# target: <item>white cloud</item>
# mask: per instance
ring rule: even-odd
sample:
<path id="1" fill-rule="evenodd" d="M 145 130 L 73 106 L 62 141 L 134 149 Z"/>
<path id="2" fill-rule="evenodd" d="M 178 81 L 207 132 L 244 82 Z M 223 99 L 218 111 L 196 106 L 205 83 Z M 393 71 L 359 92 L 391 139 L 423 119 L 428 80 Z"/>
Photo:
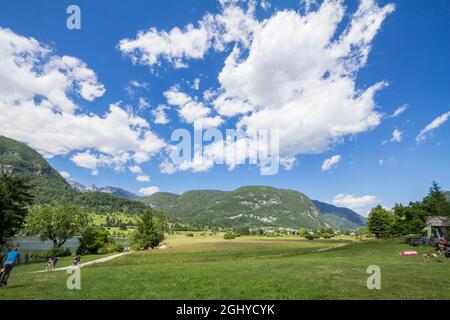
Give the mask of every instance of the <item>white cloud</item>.
<path id="1" fill-rule="evenodd" d="M 280 165 L 286 170 L 290 170 L 296 165 L 297 161 L 298 160 L 294 157 L 292 157 L 286 156 L 288 157 L 284 157 L 280 158 Z"/>
<path id="2" fill-rule="evenodd" d="M 382 145 L 384 145 L 388 143 L 397 143 L 402 141 L 403 139 L 403 132 L 397 129 L 395 129 L 392 134 L 392 137 L 389 139 L 384 140 L 382 143 Z"/>
<path id="3" fill-rule="evenodd" d="M 165 159 L 159 166 L 161 173 L 170 175 L 171 174 L 175 173 L 177 170 L 176 166 L 172 162 L 167 159 Z"/>
<path id="4" fill-rule="evenodd" d="M 363 1 L 344 31 L 336 38 L 336 31 L 344 16 L 344 7 L 340 1 L 325 1 L 318 11 L 314 11 L 303 17 L 294 11 L 281 11 L 261 23 L 261 27 L 256 31 L 247 56 L 243 59 L 238 48 L 227 58 L 225 65 L 219 76 L 224 98 L 246 102 L 244 109 L 251 113 L 242 117 L 239 123 L 240 127 L 252 129 L 280 129 L 281 151 L 290 154 L 323 152 L 342 140 L 345 136 L 355 134 L 369 130 L 380 123 L 381 116 L 376 110 L 374 94 L 386 85 L 382 81 L 362 91 L 356 87 L 356 73 L 364 67 L 371 47 L 371 42 L 379 29 L 382 22 L 393 9 L 392 4 L 381 8 L 372 1 Z"/>
<path id="5" fill-rule="evenodd" d="M 269 1 L 265 0 L 261 0 L 260 3 L 261 8 L 265 10 L 267 10 L 271 8 L 271 5 Z"/>
<path id="6" fill-rule="evenodd" d="M 367 216 L 368 212 L 373 205 L 378 202 L 377 196 L 370 195 L 360 196 L 356 196 L 352 194 L 337 194 L 332 201 L 333 204 L 340 207 L 346 207 L 366 216 Z"/>
<path id="7" fill-rule="evenodd" d="M 119 46 L 120 51 L 131 58 L 134 63 L 146 64 L 151 66 L 157 64 L 159 58 L 163 58 L 171 62 L 177 68 L 187 67 L 182 59 L 190 58 L 201 59 L 209 47 L 209 37 L 208 32 L 202 23 L 200 27 L 196 29 L 191 23 L 182 30 L 176 27 L 168 32 L 164 31 L 159 31 L 153 28 L 147 31 L 140 31 L 135 39 L 124 39 L 120 41 Z"/>
<path id="8" fill-rule="evenodd" d="M 379 165 L 382 166 L 383 166 L 385 162 L 386 161 L 382 159 L 380 160 L 379 161 Z"/>
<path id="9" fill-rule="evenodd" d="M 98 169 L 104 167 L 113 167 L 115 171 L 123 171 L 125 168 L 125 164 L 132 160 L 129 153 L 125 153 L 117 155 L 111 155 L 101 154 L 97 155 L 91 152 L 91 150 L 87 150 L 83 152 L 79 152 L 75 154 L 70 158 L 76 165 L 80 167 L 89 169 L 93 171 L 93 175 L 98 175 L 99 171 Z"/>
<path id="10" fill-rule="evenodd" d="M 191 88 L 195 90 L 199 90 L 200 84 L 200 79 L 198 78 L 197 77 L 194 81 L 194 82 L 191 87 Z"/>
<path id="11" fill-rule="evenodd" d="M 149 85 L 147 82 L 135 80 L 130 80 L 132 81 L 129 81 L 125 88 L 125 90 L 129 96 L 134 97 L 138 91 L 144 90 L 148 91 L 149 89 Z"/>
<path id="12" fill-rule="evenodd" d="M 154 118 L 154 122 L 157 124 L 161 124 L 161 125 L 169 123 L 169 119 L 165 111 L 169 109 L 170 108 L 164 105 L 159 105 L 156 109 L 152 110 L 152 114 Z"/>
<path id="13" fill-rule="evenodd" d="M 228 43 L 233 42 L 237 42 L 247 46 L 250 40 L 250 35 L 254 28 L 257 27 L 257 22 L 254 18 L 254 11 L 255 7 L 253 1 L 249 1 L 247 10 L 245 11 L 238 5 L 236 1 L 220 1 L 222 12 L 216 15 L 207 14 L 198 22 L 197 26 L 189 24 L 182 28 L 174 27 L 170 31 L 158 30 L 153 27 L 146 31 L 139 31 L 135 39 L 123 39 L 119 42 L 118 47 L 121 52 L 132 60 L 132 62 L 150 66 L 151 67 L 161 64 L 161 60 L 166 60 L 176 68 L 187 68 L 186 61 L 190 59 L 202 59 L 207 51 L 212 48 L 218 51 L 223 51 Z"/>
<path id="14" fill-rule="evenodd" d="M 9 29 L 0 28 L 0 71 L 0 100 L 2 104 L 11 105 L 17 105 L 29 101 L 37 97 L 42 97 L 41 104 L 43 108 L 51 108 L 60 112 L 73 112 L 77 107 L 68 94 L 72 93 L 86 100 L 90 101 L 103 95 L 105 91 L 104 86 L 98 82 L 96 74 L 80 60 L 73 57 L 52 55 L 52 49 L 42 45 L 33 38 L 26 38 L 18 35 Z"/>
<path id="15" fill-rule="evenodd" d="M 32 38 L 21 37 L 8 29 L 0 29 L 0 112 L 0 134 L 25 142 L 46 156 L 65 155 L 77 150 L 71 159 L 81 166 L 98 173 L 97 168 L 107 166 L 120 170 L 127 161 L 145 162 L 165 146 L 165 142 L 149 130 L 149 123 L 144 119 L 136 116 L 120 108 L 119 104 L 111 104 L 104 116 L 83 113 L 77 102 L 80 99 L 91 101 L 105 92 L 104 86 L 98 83 L 95 73 L 80 60 L 73 57 L 55 55 L 52 50 Z"/>
<path id="16" fill-rule="evenodd" d="M 146 99 L 142 97 L 140 97 L 138 103 L 138 105 L 139 111 L 143 110 L 149 107 L 150 105 Z"/>
<path id="17" fill-rule="evenodd" d="M 232 0 L 222 0 L 221 11 L 218 15 L 207 14 L 195 25 L 189 25 L 181 29 L 175 28 L 168 32 L 151 29 L 147 32 L 140 32 L 135 40 L 123 40 L 118 47 L 135 62 L 155 66 L 165 59 L 176 65 L 185 67 L 188 59 L 202 59 L 208 50 L 222 51 L 233 47 L 218 77 L 219 87 L 205 90 L 203 100 L 193 99 L 175 87 L 165 93 L 168 103 L 179 107 L 180 118 L 194 126 L 213 127 L 220 126 L 226 117 L 237 117 L 237 129 L 252 131 L 279 129 L 281 158 L 291 157 L 301 154 L 317 154 L 329 150 L 349 137 L 372 129 L 379 125 L 383 116 L 377 109 L 374 95 L 388 84 L 381 80 L 364 88 L 357 85 L 357 73 L 365 67 L 372 47 L 373 40 L 379 31 L 383 22 L 396 7 L 391 4 L 380 6 L 373 0 L 361 0 L 356 12 L 349 13 L 341 0 L 325 0 L 321 4 L 310 1 L 303 2 L 308 6 L 303 12 L 291 10 L 279 10 L 267 19 L 258 21 L 254 13 L 257 1 L 244 2 Z M 209 168 L 209 161 L 192 160 L 188 167 L 192 170 Z M 219 115 L 212 116 L 212 106 Z M 181 41 L 172 40 L 179 36 Z M 171 166 L 169 171 L 178 169 Z M 170 167 L 164 165 L 164 170 Z"/>
<path id="18" fill-rule="evenodd" d="M 129 169 L 130 172 L 137 174 L 142 174 L 143 172 L 141 168 L 142 167 L 140 167 L 136 165 L 132 166 L 130 166 Z"/>
<path id="19" fill-rule="evenodd" d="M 220 116 L 210 117 L 211 109 L 207 107 L 202 103 L 194 100 L 186 94 L 182 92 L 176 87 L 172 87 L 172 88 L 164 93 L 167 100 L 168 104 L 176 106 L 179 108 L 178 112 L 181 119 L 182 119 L 187 123 L 192 124 L 196 127 L 209 128 L 220 126 L 224 120 Z"/>
<path id="20" fill-rule="evenodd" d="M 59 172 L 62 177 L 66 179 L 66 180 L 70 178 L 70 173 L 66 171 L 61 171 Z"/>
<path id="21" fill-rule="evenodd" d="M 391 142 L 401 142 L 403 138 L 403 132 L 399 131 L 401 130 L 395 129 L 392 134 Z"/>
<path id="22" fill-rule="evenodd" d="M 89 169 L 95 170 L 99 164 L 99 159 L 94 155 L 89 152 L 91 151 L 86 151 L 86 152 L 74 154 L 71 158 L 72 162 L 74 162 L 77 166 Z"/>
<path id="23" fill-rule="evenodd" d="M 390 117 L 391 118 L 395 118 L 399 116 L 405 112 L 408 108 L 408 105 L 404 104 L 406 105 L 399 106 L 395 111 Z"/>
<path id="24" fill-rule="evenodd" d="M 137 181 L 144 182 L 148 182 L 150 181 L 150 177 L 146 175 L 138 175 L 136 178 Z"/>
<path id="25" fill-rule="evenodd" d="M 330 170 L 333 166 L 335 166 L 340 162 L 342 158 L 341 155 L 335 155 L 330 158 L 325 160 L 322 165 L 321 169 L 323 170 L 321 171 L 326 171 Z"/>
<path id="26" fill-rule="evenodd" d="M 156 186 L 149 186 L 151 187 L 142 188 L 139 190 L 139 194 L 140 193 L 147 196 L 151 195 L 155 193 L 159 192 L 159 188 Z"/>
<path id="27" fill-rule="evenodd" d="M 427 139 L 427 135 L 434 130 L 442 126 L 450 117 L 450 111 L 446 113 L 441 115 L 435 119 L 423 129 L 421 131 L 417 137 L 416 138 L 417 142 L 422 142 L 426 140 Z"/>

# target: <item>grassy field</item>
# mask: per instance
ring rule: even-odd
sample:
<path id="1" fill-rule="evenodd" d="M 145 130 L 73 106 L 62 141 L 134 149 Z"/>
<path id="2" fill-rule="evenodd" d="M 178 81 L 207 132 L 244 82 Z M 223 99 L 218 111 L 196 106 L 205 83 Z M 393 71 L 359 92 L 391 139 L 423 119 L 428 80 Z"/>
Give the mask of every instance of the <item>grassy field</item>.
<path id="1" fill-rule="evenodd" d="M 450 299 L 450 259 L 442 258 L 426 263 L 420 256 L 400 257 L 398 252 L 412 248 L 396 240 L 350 243 L 344 239 L 305 241 L 295 237 L 289 238 L 243 237 L 227 241 L 219 234 L 214 236 L 197 236 L 173 235 L 167 241 L 167 248 L 131 254 L 103 264 L 85 268 L 81 272 L 81 290 L 66 290 L 67 273 L 61 272 L 52 272 L 41 274 L 29 274 L 25 267 L 16 267 L 8 287 L 0 289 L 0 299 Z M 381 290 L 368 290 L 366 284 L 368 275 L 366 271 L 369 265 L 378 265 L 381 269 Z M 430 252 L 431 248 L 418 248 L 422 252 Z"/>

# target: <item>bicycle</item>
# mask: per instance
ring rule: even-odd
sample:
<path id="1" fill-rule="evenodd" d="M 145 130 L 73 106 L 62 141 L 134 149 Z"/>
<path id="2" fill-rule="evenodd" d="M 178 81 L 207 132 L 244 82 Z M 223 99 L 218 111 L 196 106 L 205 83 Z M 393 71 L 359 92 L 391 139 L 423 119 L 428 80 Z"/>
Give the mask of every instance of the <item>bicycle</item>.
<path id="1" fill-rule="evenodd" d="M 8 264 L 2 268 L 2 269 L 0 273 L 0 287 L 3 287 L 7 285 L 7 282 L 9 278 L 11 270 L 12 270 L 12 265 Z"/>

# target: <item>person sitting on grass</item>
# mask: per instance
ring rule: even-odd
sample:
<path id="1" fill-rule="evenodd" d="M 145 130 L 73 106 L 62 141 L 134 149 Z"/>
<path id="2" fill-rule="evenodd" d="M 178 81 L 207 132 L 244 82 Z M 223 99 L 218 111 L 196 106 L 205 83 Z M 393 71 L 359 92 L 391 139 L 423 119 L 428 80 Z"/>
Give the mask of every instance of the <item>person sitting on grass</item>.
<path id="1" fill-rule="evenodd" d="M 77 255 L 73 261 L 72 264 L 73 267 L 79 266 L 78 265 L 81 259 L 81 255 Z"/>
<path id="2" fill-rule="evenodd" d="M 52 258 L 49 258 L 47 262 L 46 269 L 44 270 L 49 271 L 54 269 L 53 260 Z"/>
<path id="3" fill-rule="evenodd" d="M 56 267 L 57 262 L 59 261 L 59 257 L 57 256 L 55 256 L 52 258 L 53 262 L 53 269 L 57 268 Z"/>

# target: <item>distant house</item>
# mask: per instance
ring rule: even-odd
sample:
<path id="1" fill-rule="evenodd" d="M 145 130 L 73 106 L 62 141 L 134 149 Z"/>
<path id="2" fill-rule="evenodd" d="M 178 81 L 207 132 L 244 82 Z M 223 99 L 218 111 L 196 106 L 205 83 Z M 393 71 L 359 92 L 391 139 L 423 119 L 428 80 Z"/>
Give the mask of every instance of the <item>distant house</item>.
<path id="1" fill-rule="evenodd" d="M 443 235 L 447 239 L 449 235 L 450 223 L 450 217 L 436 216 L 430 216 L 425 218 L 425 222 L 427 225 L 426 229 L 428 233 L 428 236 L 431 237 L 433 230 L 436 232 L 435 236 L 440 239 Z"/>
<path id="2" fill-rule="evenodd" d="M 10 175 L 12 175 L 14 167 L 11 165 L 4 165 L 0 164 L 0 172 L 2 172 L 2 171 L 7 174 Z"/>

